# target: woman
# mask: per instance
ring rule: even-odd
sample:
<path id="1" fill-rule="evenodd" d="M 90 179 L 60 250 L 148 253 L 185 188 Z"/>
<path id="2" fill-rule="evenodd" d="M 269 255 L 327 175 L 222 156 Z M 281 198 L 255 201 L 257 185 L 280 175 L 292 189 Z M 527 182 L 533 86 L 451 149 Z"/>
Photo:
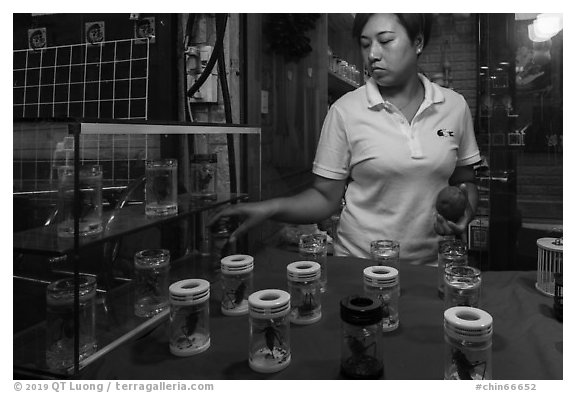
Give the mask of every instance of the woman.
<path id="1" fill-rule="evenodd" d="M 437 243 L 441 235 L 462 234 L 473 217 L 477 202 L 477 193 L 472 165 L 480 160 L 469 109 L 461 95 L 432 83 L 418 72 L 417 59 L 427 43 L 430 32 L 430 16 L 423 14 L 357 14 L 352 32 L 359 45 L 370 78 L 365 85 L 343 96 L 332 105 L 324 123 L 313 165 L 315 180 L 312 188 L 293 196 L 231 206 L 216 215 L 211 223 L 223 216 L 239 216 L 245 220 L 233 234 L 233 238 L 267 219 L 293 223 L 312 223 L 322 221 L 338 208 L 343 194 L 347 203 L 340 217 L 335 254 L 369 258 L 370 241 L 378 239 L 392 239 L 400 242 L 402 263 L 435 264 L 437 257 Z M 456 222 L 451 222 L 436 213 L 434 206 L 438 192 L 448 184 L 458 185 L 467 192 L 468 204 L 465 214 Z"/>

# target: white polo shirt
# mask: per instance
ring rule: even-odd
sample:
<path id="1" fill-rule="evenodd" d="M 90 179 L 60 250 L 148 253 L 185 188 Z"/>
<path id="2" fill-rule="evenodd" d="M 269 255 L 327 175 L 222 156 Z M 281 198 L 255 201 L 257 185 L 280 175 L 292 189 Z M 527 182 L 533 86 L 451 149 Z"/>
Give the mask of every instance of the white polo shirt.
<path id="1" fill-rule="evenodd" d="M 423 75 L 419 75 L 425 89 L 424 99 L 410 125 L 403 114 L 392 104 L 384 101 L 374 80 L 370 78 L 365 85 L 344 95 L 331 106 L 324 122 L 313 166 L 313 173 L 326 178 L 349 181 L 345 196 L 346 204 L 339 221 L 338 241 L 335 247 L 335 255 L 348 255 L 360 257 L 369 257 L 370 241 L 380 239 L 392 239 L 400 242 L 400 257 L 402 262 L 420 264 L 435 263 L 437 258 L 437 242 L 439 238 L 433 227 L 436 195 L 447 183 L 456 166 L 472 165 L 481 159 L 475 138 L 471 114 L 467 104 L 462 95 L 431 82 Z"/>

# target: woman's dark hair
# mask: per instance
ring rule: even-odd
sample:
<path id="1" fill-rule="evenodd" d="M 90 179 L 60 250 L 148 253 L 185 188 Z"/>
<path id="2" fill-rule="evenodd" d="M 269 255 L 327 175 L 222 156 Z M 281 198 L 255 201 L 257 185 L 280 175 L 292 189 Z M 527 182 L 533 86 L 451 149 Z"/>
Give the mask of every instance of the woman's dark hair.
<path id="1" fill-rule="evenodd" d="M 406 30 L 411 41 L 414 41 L 419 34 L 422 34 L 424 42 L 423 43 L 423 48 L 425 48 L 428 42 L 430 36 L 432 21 L 432 14 L 404 13 L 399 13 L 394 15 L 396 15 L 400 23 Z M 373 14 L 356 14 L 354 21 L 352 32 L 353 38 L 359 43 L 363 28 Z"/>

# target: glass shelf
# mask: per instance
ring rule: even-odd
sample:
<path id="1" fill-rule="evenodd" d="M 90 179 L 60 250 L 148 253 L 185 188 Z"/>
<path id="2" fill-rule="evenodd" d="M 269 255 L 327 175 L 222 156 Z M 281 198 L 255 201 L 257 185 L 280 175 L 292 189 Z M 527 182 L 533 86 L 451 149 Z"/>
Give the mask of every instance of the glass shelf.
<path id="1" fill-rule="evenodd" d="M 144 229 L 179 220 L 183 218 L 227 203 L 231 203 L 247 199 L 248 194 L 219 194 L 216 200 L 204 200 L 181 194 L 178 199 L 178 214 L 162 217 L 147 217 L 144 212 L 144 203 L 128 206 L 116 211 L 111 212 L 104 216 L 103 220 L 106 224 L 103 232 L 93 236 L 81 237 L 79 243 L 80 248 L 100 244 Z M 58 237 L 55 224 L 46 226 L 13 233 L 13 251 L 44 255 L 61 255 L 70 253 L 74 251 L 74 238 Z"/>

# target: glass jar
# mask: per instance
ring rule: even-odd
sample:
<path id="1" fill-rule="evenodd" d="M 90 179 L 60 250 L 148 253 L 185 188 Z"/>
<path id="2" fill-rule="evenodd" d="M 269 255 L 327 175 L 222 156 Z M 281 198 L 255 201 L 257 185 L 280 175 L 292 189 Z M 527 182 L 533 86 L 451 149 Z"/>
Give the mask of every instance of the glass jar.
<path id="1" fill-rule="evenodd" d="M 385 266 L 389 266 L 398 269 L 399 267 L 399 262 L 400 246 L 398 242 L 393 240 L 375 240 L 370 243 L 370 253 L 371 257 L 378 265 Z"/>
<path id="2" fill-rule="evenodd" d="M 192 196 L 204 199 L 216 199 L 217 195 L 216 189 L 217 179 L 217 154 L 194 154 L 191 161 L 190 171 L 192 180 Z"/>
<path id="3" fill-rule="evenodd" d="M 209 309 L 209 299 L 210 285 L 208 281 L 201 279 L 186 279 L 174 283 L 169 287 L 170 295 L 169 347 L 171 353 L 177 356 L 189 356 L 206 351 L 210 346 Z"/>
<path id="4" fill-rule="evenodd" d="M 178 208 L 177 198 L 178 194 L 177 185 L 177 171 L 178 163 L 176 159 L 162 159 L 158 160 L 147 160 L 145 170 L 146 181 L 145 188 L 145 212 L 146 216 L 168 216 L 177 214 Z"/>
<path id="5" fill-rule="evenodd" d="M 248 314 L 248 298 L 253 289 L 253 277 L 254 257 L 247 255 L 232 255 L 222 258 L 221 263 L 221 281 L 223 292 L 221 303 L 221 311 L 224 315 L 229 316 L 244 315 Z"/>
<path id="6" fill-rule="evenodd" d="M 46 321 L 46 362 L 49 369 L 56 370 L 67 370 L 74 367 L 74 352 L 75 318 L 74 309 L 75 285 L 74 278 L 66 278 L 51 283 L 47 286 L 46 295 L 47 310 Z M 95 329 L 95 303 L 97 286 L 95 276 L 80 275 L 78 281 L 79 313 L 78 324 L 79 346 L 79 362 L 96 352 L 97 347 Z"/>
<path id="7" fill-rule="evenodd" d="M 165 249 L 151 249 L 149 250 L 142 250 L 136 253 L 134 259 L 134 269 L 135 296 L 134 311 L 136 316 L 141 317 L 151 317 L 167 309 L 169 305 L 170 257 L 170 252 Z"/>
<path id="8" fill-rule="evenodd" d="M 87 165 L 81 167 L 78 174 L 78 185 L 80 205 L 80 209 L 78 218 L 78 236 L 89 236 L 101 233 L 103 229 L 102 220 L 102 170 L 100 165 Z M 75 233 L 75 213 L 74 186 L 75 170 L 73 166 L 60 166 L 58 169 L 58 217 L 57 232 L 59 237 L 73 237 Z"/>
<path id="9" fill-rule="evenodd" d="M 453 265 L 445 268 L 445 292 L 444 297 L 445 309 L 457 306 L 462 306 L 479 307 L 480 303 L 481 289 L 481 273 L 479 269 L 469 266 L 457 266 Z"/>
<path id="10" fill-rule="evenodd" d="M 385 332 L 395 330 L 399 325 L 399 300 L 400 292 L 398 283 L 399 279 L 398 269 L 387 266 L 371 266 L 364 269 L 364 291 L 367 295 L 376 297 L 382 302 L 382 330 Z"/>
<path id="11" fill-rule="evenodd" d="M 314 323 L 320 320 L 322 315 L 321 308 L 320 278 L 321 268 L 317 262 L 307 261 L 297 261 L 287 265 L 287 273 L 288 287 L 291 299 L 290 321 L 295 324 L 305 325 Z"/>
<path id="12" fill-rule="evenodd" d="M 342 336 L 341 345 L 341 374 L 345 377 L 355 379 L 373 379 L 382 377 L 384 372 L 382 338 L 382 309 L 380 301 L 375 297 L 364 295 L 354 295 L 342 299 L 340 303 L 341 329 Z"/>
<path id="13" fill-rule="evenodd" d="M 448 236 L 438 242 L 438 256 L 437 279 L 437 288 L 439 297 L 444 299 L 444 289 L 445 269 L 450 265 L 464 266 L 468 265 L 467 250 L 467 244 L 461 240 Z"/>
<path id="14" fill-rule="evenodd" d="M 327 253 L 328 249 L 327 242 L 327 237 L 326 233 L 316 233 L 314 234 L 304 234 L 299 237 L 299 254 L 301 259 L 304 260 L 313 261 L 319 263 L 321 267 L 320 286 L 320 290 L 323 294 L 327 288 L 327 277 L 328 273 L 327 264 Z"/>
<path id="15" fill-rule="evenodd" d="M 276 289 L 265 289 L 254 293 L 249 296 L 249 365 L 252 370 L 263 373 L 271 373 L 279 371 L 287 367 L 291 360 L 291 354 L 289 330 L 290 294 L 284 291 Z"/>
<path id="16" fill-rule="evenodd" d="M 493 322 L 491 315 L 480 309 L 469 307 L 451 307 L 444 312 L 444 333 L 445 339 L 444 362 L 444 380 L 477 380 L 492 379 L 492 344 Z"/>

